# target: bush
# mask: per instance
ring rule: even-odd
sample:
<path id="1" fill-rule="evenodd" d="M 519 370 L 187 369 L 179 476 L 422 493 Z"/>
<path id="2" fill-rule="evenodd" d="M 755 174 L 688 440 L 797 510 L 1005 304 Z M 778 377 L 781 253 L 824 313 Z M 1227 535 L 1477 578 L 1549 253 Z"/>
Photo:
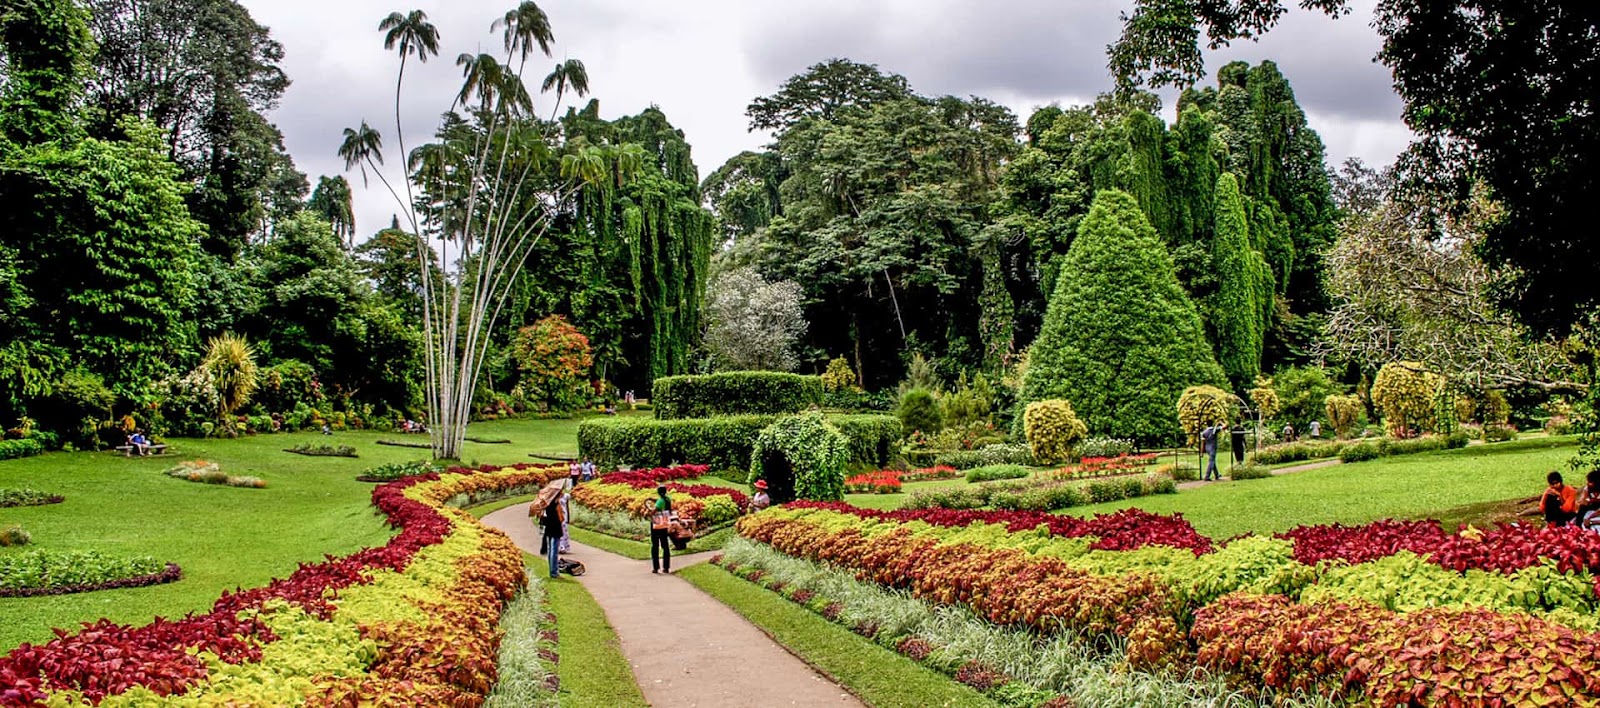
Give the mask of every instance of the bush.
<path id="1" fill-rule="evenodd" d="M 19 525 L 13 524 L 0 528 L 0 547 L 11 547 L 27 545 L 31 542 L 31 535 Z"/>
<path id="2" fill-rule="evenodd" d="M 303 444 L 283 450 L 287 452 L 309 456 L 325 456 L 348 457 L 353 458 L 358 457 L 356 450 L 353 446 L 345 445 L 333 446 Z"/>
<path id="3" fill-rule="evenodd" d="M 820 377 L 778 372 L 756 371 L 740 371 L 714 374 L 664 377 L 654 381 L 651 401 L 658 419 L 665 420 L 748 414 L 774 415 L 799 412 L 822 404 L 823 385 Z"/>
<path id="4" fill-rule="evenodd" d="M 1117 457 L 1131 454 L 1135 448 L 1134 440 L 1127 439 L 1095 437 L 1082 440 L 1076 447 L 1076 452 L 1079 457 Z"/>
<path id="5" fill-rule="evenodd" d="M 253 398 L 255 404 L 269 412 L 278 413 L 287 413 L 302 405 L 310 407 L 320 404 L 325 398 L 311 366 L 301 361 L 290 359 L 258 370 L 258 386 Z"/>
<path id="6" fill-rule="evenodd" d="M 1181 428 L 1186 435 L 1190 446 L 1198 445 L 1200 431 L 1205 428 L 1220 424 L 1224 425 L 1228 423 L 1228 413 L 1231 408 L 1231 395 L 1215 386 L 1193 386 L 1183 391 L 1177 401 L 1177 415 Z"/>
<path id="7" fill-rule="evenodd" d="M 58 503 L 64 500 L 62 496 L 39 491 L 27 488 L 0 488 L 0 508 L 8 507 L 33 506 Z"/>
<path id="8" fill-rule="evenodd" d="M 134 580 L 162 575 L 172 576 L 155 582 L 176 580 L 176 566 L 162 563 L 148 556 L 121 558 L 94 551 L 34 550 L 0 557 L 0 596 L 38 594 L 51 589 L 72 590 L 88 590 L 117 586 L 118 581 L 132 581 L 137 585 L 153 584 Z M 162 573 L 165 567 L 170 573 Z"/>
<path id="9" fill-rule="evenodd" d="M 1339 455 L 1341 462 L 1348 464 L 1376 459 L 1382 455 L 1377 444 L 1370 442 L 1362 442 L 1345 448 Z"/>
<path id="10" fill-rule="evenodd" d="M 841 356 L 830 361 L 821 377 L 821 381 L 824 391 L 828 393 L 846 392 L 858 389 L 858 380 L 847 359 Z"/>
<path id="11" fill-rule="evenodd" d="M 1275 373 L 1272 380 L 1279 404 L 1278 416 L 1271 416 L 1276 427 L 1281 427 L 1284 422 L 1291 423 L 1298 431 L 1307 429 L 1310 421 L 1321 419 L 1327 414 L 1326 407 L 1328 398 L 1338 393 L 1337 386 L 1322 367 L 1308 366 L 1282 369 Z"/>
<path id="12" fill-rule="evenodd" d="M 1328 422 L 1333 428 L 1336 435 L 1341 438 L 1351 437 L 1356 431 L 1362 411 L 1362 405 L 1360 399 L 1353 395 L 1330 395 L 1325 398 L 1325 411 Z"/>
<path id="13" fill-rule="evenodd" d="M 649 468 L 677 462 L 709 465 L 713 469 L 749 469 L 752 447 L 762 430 L 778 420 L 777 416 L 745 415 L 704 419 L 658 420 L 643 418 L 597 418 L 583 421 L 578 428 L 579 454 L 604 468 L 624 467 Z M 827 420 L 847 437 L 849 461 L 879 467 L 888 463 L 900 434 L 899 422 L 891 415 L 829 415 Z"/>
<path id="14" fill-rule="evenodd" d="M 587 382 L 593 359 L 589 340 L 561 315 L 551 315 L 517 331 L 509 349 L 509 355 L 517 370 L 517 392 L 522 398 L 535 403 L 545 410 L 576 410 L 588 404 L 590 392 Z"/>
<path id="15" fill-rule="evenodd" d="M 965 478 L 967 482 L 973 483 L 1007 479 L 1014 479 L 1026 477 L 1030 474 L 1030 470 L 1024 466 L 1003 464 L 1001 465 L 991 465 L 975 468 L 967 471 Z"/>
<path id="16" fill-rule="evenodd" d="M 1333 457 L 1338 456 L 1349 443 L 1334 440 L 1326 441 L 1303 440 L 1296 442 L 1261 448 L 1250 456 L 1250 462 L 1260 465 L 1270 465 Z"/>
<path id="17" fill-rule="evenodd" d="M 39 440 L 32 438 L 16 439 L 0 440 L 0 460 L 15 459 L 39 455 L 45 453 L 45 447 Z"/>
<path id="18" fill-rule="evenodd" d="M 1437 418 L 1437 397 L 1443 382 L 1442 377 L 1428 371 L 1424 364 L 1413 362 L 1391 362 L 1380 369 L 1371 389 L 1372 400 L 1392 434 L 1405 435 L 1434 430 Z"/>
<path id="19" fill-rule="evenodd" d="M 823 393 L 822 406 L 828 409 L 850 411 L 869 411 L 886 412 L 894 410 L 897 402 L 893 391 L 868 392 L 858 389 L 847 389 Z"/>
<path id="20" fill-rule="evenodd" d="M 1066 398 L 1097 433 L 1134 439 L 1142 444 L 1158 444 L 1174 439 L 1173 404 L 1186 386 L 1224 383 L 1226 379 L 1207 342 L 1198 311 L 1178 280 L 1171 255 L 1132 195 L 1106 188 L 1097 192 L 1061 265 L 1039 335 L 1031 348 L 1020 399 L 1025 402 Z"/>
<path id="21" fill-rule="evenodd" d="M 925 389 L 916 388 L 907 391 L 901 398 L 896 410 L 896 416 L 907 435 L 918 432 L 928 435 L 934 435 L 943 428 L 943 418 L 938 401 L 931 392 Z"/>
<path id="22" fill-rule="evenodd" d="M 1489 443 L 1509 441 L 1517 438 L 1518 434 L 1515 428 L 1507 425 L 1486 425 L 1483 429 L 1483 438 L 1485 442 Z"/>
<path id="23" fill-rule="evenodd" d="M 1248 462 L 1234 465 L 1228 473 L 1229 480 L 1236 481 L 1266 478 L 1272 476 L 1271 471 L 1262 465 Z"/>
<path id="24" fill-rule="evenodd" d="M 1024 410 L 1024 431 L 1033 456 L 1041 464 L 1053 464 L 1065 461 L 1071 458 L 1074 446 L 1087 434 L 1087 426 L 1077 417 L 1069 401 L 1058 399 L 1031 402 Z"/>
<path id="25" fill-rule="evenodd" d="M 962 450 L 939 453 L 934 457 L 933 464 L 947 466 L 962 470 L 989 465 L 1009 464 L 1030 466 L 1036 463 L 1031 450 L 1027 444 L 1007 443 L 989 444 L 976 450 Z"/>
<path id="26" fill-rule="evenodd" d="M 1178 462 L 1160 466 L 1154 469 L 1153 473 L 1166 475 L 1176 482 L 1197 480 L 1199 476 L 1199 468 L 1191 463 L 1183 462 Z"/>
<path id="27" fill-rule="evenodd" d="M 751 451 L 751 478 L 768 478 L 776 471 L 768 468 L 779 463 L 779 457 L 792 471 L 794 499 L 833 501 L 843 499 L 843 483 L 845 467 L 849 459 L 849 441 L 838 429 L 828 423 L 822 414 L 814 412 L 805 415 L 782 418 L 761 431 Z M 779 503 L 787 500 L 775 499 Z"/>
<path id="28" fill-rule="evenodd" d="M 369 468 L 356 478 L 359 482 L 388 482 L 408 477 L 440 471 L 431 461 L 421 460 L 396 463 L 391 463 Z"/>

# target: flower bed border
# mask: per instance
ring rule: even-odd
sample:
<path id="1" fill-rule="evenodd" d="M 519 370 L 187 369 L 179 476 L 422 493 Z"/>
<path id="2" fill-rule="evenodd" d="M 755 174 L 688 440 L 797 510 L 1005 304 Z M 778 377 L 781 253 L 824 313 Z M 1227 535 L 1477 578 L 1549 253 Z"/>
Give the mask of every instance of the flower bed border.
<path id="1" fill-rule="evenodd" d="M 102 590 L 153 586 L 182 580 L 182 570 L 176 563 L 168 562 L 163 570 L 153 573 L 135 576 L 100 583 L 65 585 L 39 588 L 0 589 L 0 598 L 9 597 L 34 597 L 72 594 Z"/>

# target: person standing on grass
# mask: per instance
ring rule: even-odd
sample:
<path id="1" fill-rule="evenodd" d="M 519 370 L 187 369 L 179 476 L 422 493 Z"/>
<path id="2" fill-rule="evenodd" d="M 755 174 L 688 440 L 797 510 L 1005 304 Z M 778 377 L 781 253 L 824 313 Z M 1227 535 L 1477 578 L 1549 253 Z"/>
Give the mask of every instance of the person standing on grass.
<path id="1" fill-rule="evenodd" d="M 658 496 L 655 502 L 651 525 L 651 553 L 652 573 L 670 573 L 670 560 L 671 554 L 669 541 L 672 516 L 672 502 L 668 495 L 666 486 L 663 484 L 656 487 Z"/>
<path id="2" fill-rule="evenodd" d="M 1218 437 L 1225 426 L 1219 423 L 1205 428 L 1200 432 L 1201 451 L 1208 457 L 1209 465 L 1202 477 L 1203 480 L 1209 480 L 1220 481 L 1220 475 L 1216 458 L 1218 446 Z"/>
<path id="3" fill-rule="evenodd" d="M 548 501 L 544 504 L 540 517 L 540 524 L 544 537 L 543 553 L 547 556 L 549 567 L 549 577 L 553 579 L 558 578 L 560 544 L 564 536 L 566 519 L 560 493 L 549 495 Z M 546 495 L 540 495 L 542 500 Z"/>

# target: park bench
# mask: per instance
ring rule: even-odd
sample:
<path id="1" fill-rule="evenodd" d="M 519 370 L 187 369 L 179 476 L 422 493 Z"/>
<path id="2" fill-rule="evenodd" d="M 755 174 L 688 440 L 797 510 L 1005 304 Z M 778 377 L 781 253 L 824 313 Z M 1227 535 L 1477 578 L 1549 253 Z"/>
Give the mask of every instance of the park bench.
<path id="1" fill-rule="evenodd" d="M 151 456 L 164 454 L 167 447 L 167 444 L 154 444 L 146 446 Z M 129 457 L 133 456 L 134 446 L 130 445 L 121 445 L 114 448 L 115 451 L 120 451 Z"/>

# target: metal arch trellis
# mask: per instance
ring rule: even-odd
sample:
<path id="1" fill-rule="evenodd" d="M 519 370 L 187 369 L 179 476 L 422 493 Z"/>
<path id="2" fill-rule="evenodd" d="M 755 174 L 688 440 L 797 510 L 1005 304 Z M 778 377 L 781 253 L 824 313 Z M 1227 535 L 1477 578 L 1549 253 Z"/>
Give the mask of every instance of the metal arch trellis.
<path id="1" fill-rule="evenodd" d="M 1258 409 L 1252 408 L 1248 401 L 1239 395 L 1229 393 L 1229 419 L 1240 421 L 1250 420 L 1253 424 L 1253 430 L 1249 431 L 1251 438 L 1251 453 L 1259 451 L 1260 442 L 1263 420 Z M 1204 475 L 1206 471 L 1206 455 L 1202 446 L 1197 446 L 1197 461 L 1200 474 Z M 1227 469 L 1231 472 L 1239 457 L 1231 453 L 1228 457 L 1228 465 Z M 1230 451 L 1233 443 L 1230 438 Z M 1228 431 L 1233 432 L 1232 425 Z"/>

